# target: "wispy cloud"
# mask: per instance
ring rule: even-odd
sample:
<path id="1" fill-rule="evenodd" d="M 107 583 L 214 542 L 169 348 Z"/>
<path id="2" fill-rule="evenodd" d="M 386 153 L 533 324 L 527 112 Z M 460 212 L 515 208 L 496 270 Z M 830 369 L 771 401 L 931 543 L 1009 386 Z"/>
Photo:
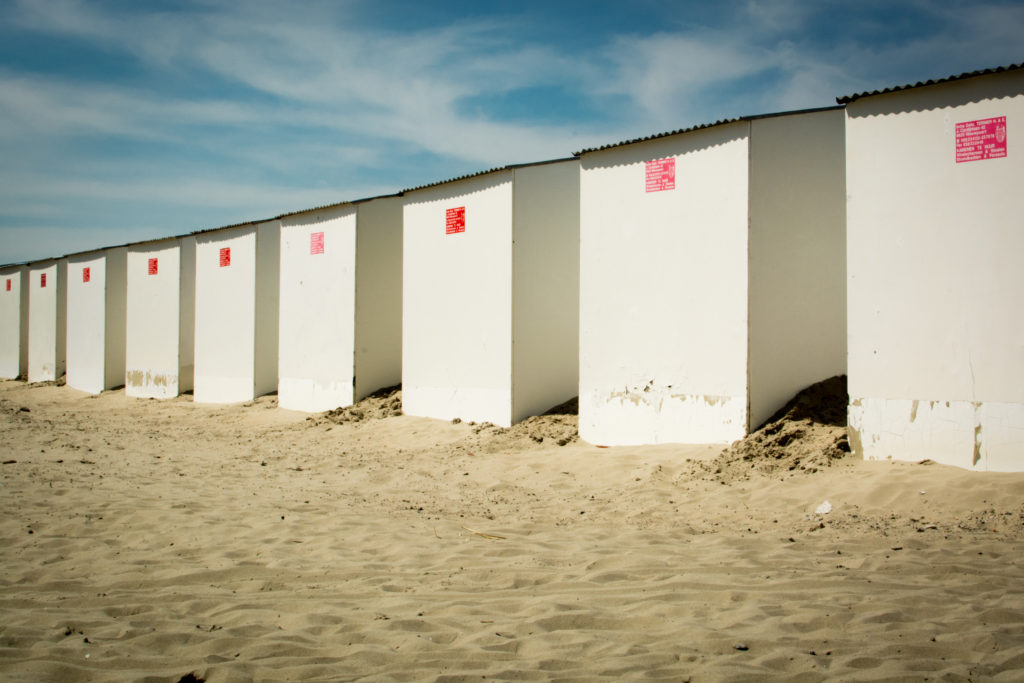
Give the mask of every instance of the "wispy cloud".
<path id="1" fill-rule="evenodd" d="M 836 95 L 1022 60 L 1019 48 L 1024 12 L 1019 2 L 964 3 L 937 1 L 843 3 L 838 0 L 752 0 L 727 4 L 692 21 L 685 3 L 656 8 L 671 20 L 626 26 L 608 25 L 588 36 L 575 35 L 578 4 L 561 12 L 565 41 L 538 39 L 527 4 L 499 17 L 443 15 L 429 26 L 398 29 L 394 23 L 368 24 L 362 16 L 395 8 L 371 1 L 282 3 L 269 0 L 183 0 L 170 6 L 75 0 L 13 0 L 0 6 L 0 34 L 38 42 L 42 56 L 50 46 L 72 46 L 52 59 L 18 59 L 0 63 L 0 229 L 43 232 L 71 225 L 114 225 L 128 239 L 138 225 L 205 227 L 398 189 L 493 166 L 558 157 L 584 147 L 738 115 L 828 105 Z M 544 100 L 515 100 L 546 89 L 576 102 L 572 116 L 549 116 Z M 60 68 L 59 58 L 77 50 L 107 67 Z M 163 206 L 160 216 L 132 218 L 145 206 Z M 519 102 L 516 116 L 503 115 L 502 102 Z"/>

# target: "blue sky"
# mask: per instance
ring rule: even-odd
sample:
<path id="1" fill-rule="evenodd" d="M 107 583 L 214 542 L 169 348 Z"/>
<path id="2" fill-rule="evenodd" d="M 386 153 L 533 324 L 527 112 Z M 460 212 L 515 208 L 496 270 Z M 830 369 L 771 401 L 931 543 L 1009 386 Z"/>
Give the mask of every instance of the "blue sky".
<path id="1" fill-rule="evenodd" d="M 757 0 L 718 3 L 658 0 L 428 1 L 355 0 L 327 2 L 239 0 L 0 0 L 0 264 L 35 259 L 274 216 L 285 212 L 381 194 L 497 166 L 564 157 L 579 149 L 730 117 L 835 104 L 835 96 L 1024 61 L 1024 2 Z"/>

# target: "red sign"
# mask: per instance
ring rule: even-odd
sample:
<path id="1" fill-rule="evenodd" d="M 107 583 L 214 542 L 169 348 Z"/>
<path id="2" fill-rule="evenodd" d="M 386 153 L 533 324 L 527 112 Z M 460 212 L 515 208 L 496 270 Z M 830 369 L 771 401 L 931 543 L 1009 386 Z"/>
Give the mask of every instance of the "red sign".
<path id="1" fill-rule="evenodd" d="M 91 279 L 90 267 L 83 267 L 82 272 L 82 279 L 83 283 L 89 283 Z"/>
<path id="2" fill-rule="evenodd" d="M 6 281 L 6 291 L 11 291 L 12 287 L 12 281 L 9 277 Z"/>
<path id="3" fill-rule="evenodd" d="M 465 232 L 466 223 L 465 216 L 466 209 L 463 205 L 462 207 L 452 208 L 446 210 L 446 235 L 448 235 Z"/>
<path id="4" fill-rule="evenodd" d="M 46 285 L 46 273 L 42 273 L 40 279 L 40 287 L 45 289 Z"/>
<path id="5" fill-rule="evenodd" d="M 324 252 L 324 232 L 316 232 L 311 234 L 310 241 L 310 255 L 323 254 Z"/>
<path id="6" fill-rule="evenodd" d="M 148 267 L 147 269 L 148 275 L 154 275 L 158 274 L 158 257 L 148 258 Z"/>
<path id="7" fill-rule="evenodd" d="M 666 158 L 664 159 L 646 161 L 645 177 L 646 181 L 646 193 L 668 190 L 673 190 L 675 186 L 675 158 Z"/>
<path id="8" fill-rule="evenodd" d="M 230 266 L 231 262 L 231 251 L 230 247 L 224 247 L 219 249 L 219 267 L 225 267 Z"/>
<path id="9" fill-rule="evenodd" d="M 956 163 L 1007 157 L 1007 135 L 1006 116 L 985 119 L 958 123 L 955 128 L 956 144 Z"/>

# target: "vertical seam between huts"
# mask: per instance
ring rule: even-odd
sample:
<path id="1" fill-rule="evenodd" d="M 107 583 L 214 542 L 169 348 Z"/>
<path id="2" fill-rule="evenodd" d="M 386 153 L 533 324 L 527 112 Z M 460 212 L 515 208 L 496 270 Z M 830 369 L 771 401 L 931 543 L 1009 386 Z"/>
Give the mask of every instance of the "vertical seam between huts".
<path id="1" fill-rule="evenodd" d="M 744 421 L 744 437 L 748 434 L 751 428 L 752 394 L 751 372 L 752 324 L 751 304 L 752 280 L 751 246 L 752 233 L 751 222 L 752 210 L 751 212 L 754 179 L 753 156 L 752 152 L 753 140 L 753 121 L 747 121 L 747 177 L 746 236 L 746 277 L 747 281 L 745 302 L 747 311 L 746 324 L 746 366 L 745 370 L 746 378 L 744 390 L 746 407 Z"/>
<path id="2" fill-rule="evenodd" d="M 509 253 L 510 263 L 510 347 L 510 363 L 509 367 L 510 375 L 510 426 L 515 424 L 518 411 L 518 395 L 516 377 L 516 294 L 517 287 L 516 274 L 516 229 L 517 225 L 515 212 L 516 198 L 516 178 L 519 170 L 513 168 L 510 183 L 510 206 L 511 248 Z"/>
<path id="3" fill-rule="evenodd" d="M 352 372 L 351 403 L 356 403 L 360 398 L 358 390 L 358 366 L 360 335 L 360 328 L 358 324 L 360 307 L 360 261 L 361 251 L 359 243 L 360 227 L 360 213 L 363 206 L 358 204 L 354 207 L 353 246 L 353 304 L 351 320 L 353 333 L 352 355 L 351 364 Z"/>

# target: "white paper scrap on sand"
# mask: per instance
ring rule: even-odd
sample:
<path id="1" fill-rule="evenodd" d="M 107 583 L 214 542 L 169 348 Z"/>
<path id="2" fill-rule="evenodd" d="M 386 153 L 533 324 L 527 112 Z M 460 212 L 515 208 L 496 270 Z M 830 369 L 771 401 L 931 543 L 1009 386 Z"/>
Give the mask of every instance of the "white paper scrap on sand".
<path id="1" fill-rule="evenodd" d="M 815 511 L 816 514 L 822 515 L 830 513 L 833 509 L 831 503 L 827 500 L 820 504 Z"/>

